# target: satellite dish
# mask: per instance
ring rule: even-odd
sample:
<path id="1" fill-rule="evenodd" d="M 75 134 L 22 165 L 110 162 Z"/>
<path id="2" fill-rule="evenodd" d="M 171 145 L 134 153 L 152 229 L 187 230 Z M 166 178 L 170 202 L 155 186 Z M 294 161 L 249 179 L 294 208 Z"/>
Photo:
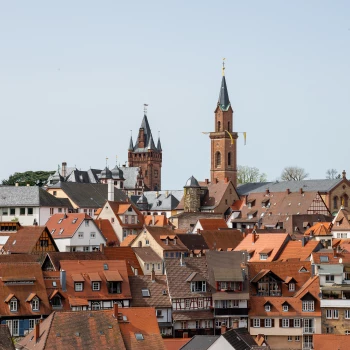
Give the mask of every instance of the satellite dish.
<path id="1" fill-rule="evenodd" d="M 342 258 L 340 258 L 339 261 L 340 265 L 342 262 Z"/>

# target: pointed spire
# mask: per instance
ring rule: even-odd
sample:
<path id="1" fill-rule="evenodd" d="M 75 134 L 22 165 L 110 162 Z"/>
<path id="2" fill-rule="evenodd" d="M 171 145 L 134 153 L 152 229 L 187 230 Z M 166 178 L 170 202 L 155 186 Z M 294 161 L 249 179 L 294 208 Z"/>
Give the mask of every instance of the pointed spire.
<path id="1" fill-rule="evenodd" d="M 222 79 L 219 97 L 218 104 L 223 111 L 227 111 L 230 105 L 230 104 L 227 87 L 225 77 L 225 64 L 223 60 L 222 77 Z"/>
<path id="2" fill-rule="evenodd" d="M 160 133 L 158 130 L 158 136 L 157 149 L 158 151 L 162 151 L 161 143 L 160 138 Z"/>
<path id="3" fill-rule="evenodd" d="M 153 150 L 155 149 L 155 145 L 153 140 L 152 133 L 149 138 L 149 141 L 147 147 L 149 150 Z"/>
<path id="4" fill-rule="evenodd" d="M 134 150 L 132 149 L 134 149 L 132 136 L 130 138 L 129 149 L 127 150 L 132 151 Z"/>

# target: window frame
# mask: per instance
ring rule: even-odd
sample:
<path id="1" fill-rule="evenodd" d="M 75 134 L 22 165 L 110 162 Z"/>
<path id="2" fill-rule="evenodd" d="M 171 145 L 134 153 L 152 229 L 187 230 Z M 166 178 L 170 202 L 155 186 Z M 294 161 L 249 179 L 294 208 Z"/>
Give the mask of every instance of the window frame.
<path id="1" fill-rule="evenodd" d="M 31 302 L 31 305 L 32 311 L 40 311 L 40 303 L 39 298 L 35 297 L 34 297 Z"/>
<path id="2" fill-rule="evenodd" d="M 18 312 L 18 300 L 16 298 L 12 298 L 9 303 L 9 306 L 10 312 Z"/>
<path id="3" fill-rule="evenodd" d="M 253 318 L 253 328 L 260 328 L 260 323 L 261 325 L 260 320 L 259 318 Z"/>
<path id="4" fill-rule="evenodd" d="M 290 322 L 289 318 L 282 318 L 282 328 L 289 328 L 290 326 Z"/>
<path id="5" fill-rule="evenodd" d="M 264 322 L 264 327 L 267 328 L 271 328 L 272 326 L 272 319 L 270 318 L 266 318 Z"/>
<path id="6" fill-rule="evenodd" d="M 101 283 L 98 281 L 92 281 L 92 291 L 100 291 L 101 289 Z M 96 287 L 97 285 L 97 289 Z"/>
<path id="7" fill-rule="evenodd" d="M 84 283 L 82 282 L 74 282 L 74 291 L 77 292 L 82 292 L 84 289 Z M 81 290 L 80 288 L 79 286 L 81 286 Z"/>

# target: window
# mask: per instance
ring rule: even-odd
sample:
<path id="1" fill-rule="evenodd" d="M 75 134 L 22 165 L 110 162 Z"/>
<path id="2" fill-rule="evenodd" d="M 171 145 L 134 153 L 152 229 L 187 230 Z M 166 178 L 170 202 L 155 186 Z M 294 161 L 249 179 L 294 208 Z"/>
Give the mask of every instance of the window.
<path id="1" fill-rule="evenodd" d="M 89 227 L 89 221 L 87 220 L 85 220 L 85 226 L 88 227 Z"/>
<path id="2" fill-rule="evenodd" d="M 334 275 L 326 275 L 326 282 L 334 282 Z"/>
<path id="3" fill-rule="evenodd" d="M 300 341 L 300 336 L 295 336 L 295 341 L 298 342 Z"/>
<path id="4" fill-rule="evenodd" d="M 83 249 L 84 252 L 89 252 L 90 251 L 90 247 L 88 246 L 84 246 Z"/>
<path id="5" fill-rule="evenodd" d="M 267 260 L 268 256 L 268 254 L 262 253 L 260 255 L 260 260 Z"/>
<path id="6" fill-rule="evenodd" d="M 205 292 L 206 290 L 206 282 L 204 281 L 194 281 L 196 282 L 191 282 L 191 292 Z"/>
<path id="7" fill-rule="evenodd" d="M 215 167 L 221 167 L 221 154 L 220 152 L 216 152 L 215 157 Z"/>
<path id="8" fill-rule="evenodd" d="M 57 295 L 51 299 L 51 304 L 54 309 L 58 309 L 62 307 L 62 304 L 60 296 Z"/>
<path id="9" fill-rule="evenodd" d="M 272 326 L 272 322 L 271 318 L 266 318 L 265 321 L 265 327 L 270 328 Z"/>
<path id="10" fill-rule="evenodd" d="M 314 301 L 309 301 L 305 300 L 307 301 L 302 301 L 302 311 L 314 311 Z"/>
<path id="11" fill-rule="evenodd" d="M 31 301 L 32 311 L 39 311 L 39 299 L 37 298 L 33 298 L 32 303 Z"/>
<path id="12" fill-rule="evenodd" d="M 228 166 L 231 166 L 231 152 L 229 152 L 228 155 Z"/>
<path id="13" fill-rule="evenodd" d="M 221 130 L 221 123 L 219 120 L 217 123 L 217 131 L 220 132 Z"/>
<path id="14" fill-rule="evenodd" d="M 54 213 L 54 208 L 50 208 L 50 215 L 53 215 Z"/>
<path id="15" fill-rule="evenodd" d="M 10 304 L 9 302 L 9 307 L 11 312 L 16 312 L 18 307 L 18 304 L 17 299 L 11 299 Z"/>
<path id="16" fill-rule="evenodd" d="M 288 328 L 289 326 L 289 319 L 282 319 L 282 327 L 284 328 Z"/>
<path id="17" fill-rule="evenodd" d="M 185 299 L 185 308 L 189 309 L 190 307 L 190 299 Z"/>
<path id="18" fill-rule="evenodd" d="M 107 283 L 108 291 L 111 294 L 120 294 L 121 292 L 122 287 L 121 282 L 109 282 Z"/>
<path id="19" fill-rule="evenodd" d="M 333 205 L 334 209 L 337 209 L 338 207 L 338 197 L 336 196 L 334 197 L 333 198 Z"/>
<path id="20" fill-rule="evenodd" d="M 10 215 L 15 215 L 15 211 L 16 213 L 15 209 L 16 208 L 10 208 Z"/>
<path id="21" fill-rule="evenodd" d="M 96 281 L 92 282 L 92 290 L 95 291 L 99 291 L 100 289 L 100 282 Z"/>
<path id="22" fill-rule="evenodd" d="M 90 232 L 90 237 L 91 239 L 95 239 L 96 237 L 96 233 L 92 232 L 91 234 Z"/>
<path id="23" fill-rule="evenodd" d="M 265 310 L 266 312 L 270 312 L 271 310 L 271 306 L 269 305 L 265 305 Z"/>
<path id="24" fill-rule="evenodd" d="M 13 320 L 12 327 L 12 335 L 15 336 L 19 336 L 19 320 Z"/>
<path id="25" fill-rule="evenodd" d="M 3 216 L 7 216 L 8 214 L 8 208 L 2 208 L 2 214 Z"/>
<path id="26" fill-rule="evenodd" d="M 79 232 L 78 234 L 78 238 L 81 239 L 85 238 L 84 237 L 84 233 L 83 232 Z"/>
<path id="27" fill-rule="evenodd" d="M 148 239 L 145 240 L 145 245 L 149 245 L 150 244 Z"/>
<path id="28" fill-rule="evenodd" d="M 29 215 L 33 215 L 33 208 L 27 208 L 27 214 Z"/>
<path id="29" fill-rule="evenodd" d="M 150 268 L 150 264 L 148 263 L 146 263 L 146 269 L 148 272 Z"/>
<path id="30" fill-rule="evenodd" d="M 338 319 L 339 317 L 339 311 L 335 309 L 326 309 L 326 318 L 329 319 Z"/>
<path id="31" fill-rule="evenodd" d="M 255 328 L 259 328 L 260 326 L 260 319 L 253 319 L 253 327 Z"/>
<path id="32" fill-rule="evenodd" d="M 295 291 L 295 283 L 289 283 L 288 287 L 289 291 Z"/>
<path id="33" fill-rule="evenodd" d="M 187 321 L 182 321 L 181 324 L 181 328 L 183 329 L 187 329 Z"/>
<path id="34" fill-rule="evenodd" d="M 156 312 L 156 317 L 162 317 L 162 310 L 157 309 Z"/>
<path id="35" fill-rule="evenodd" d="M 333 332 L 333 327 L 326 327 L 326 334 L 332 334 Z"/>
<path id="36" fill-rule="evenodd" d="M 320 256 L 320 261 L 321 263 L 328 262 L 329 261 L 328 256 Z"/>
<path id="37" fill-rule="evenodd" d="M 203 308 L 204 306 L 204 304 L 203 299 L 198 299 L 198 308 Z"/>
<path id="38" fill-rule="evenodd" d="M 20 208 L 20 215 L 25 215 L 25 208 Z M 7 215 L 7 214 L 6 213 L 6 215 Z"/>
<path id="39" fill-rule="evenodd" d="M 292 337 L 293 336 L 288 336 L 288 340 L 289 342 L 293 340 Z"/>
<path id="40" fill-rule="evenodd" d="M 149 289 L 146 288 L 141 290 L 143 298 L 144 297 L 150 297 L 150 293 Z"/>
<path id="41" fill-rule="evenodd" d="M 128 218 L 130 217 L 126 215 L 124 217 L 126 225 L 128 222 Z"/>
<path id="42" fill-rule="evenodd" d="M 43 247 L 48 247 L 48 243 L 49 243 L 47 239 L 41 239 L 40 242 L 40 246 Z"/>
<path id="43" fill-rule="evenodd" d="M 350 309 L 348 309 L 344 311 L 345 320 L 346 319 L 350 319 Z"/>
<path id="44" fill-rule="evenodd" d="M 289 308 L 288 305 L 283 305 L 283 311 L 286 312 L 287 312 Z"/>
<path id="45" fill-rule="evenodd" d="M 294 319 L 294 327 L 296 328 L 300 328 L 301 326 L 301 320 L 299 319 Z"/>
<path id="46" fill-rule="evenodd" d="M 161 264 L 159 262 L 157 265 L 157 269 L 160 270 L 161 268 Z"/>
<path id="47" fill-rule="evenodd" d="M 338 319 L 339 317 L 339 311 L 336 309 L 334 309 L 333 312 L 333 317 L 334 319 Z"/>
<path id="48" fill-rule="evenodd" d="M 158 178 L 158 170 L 154 170 L 154 177 L 157 178 Z"/>
<path id="49" fill-rule="evenodd" d="M 35 327 L 35 319 L 29 319 L 29 330 L 33 330 Z"/>
<path id="50" fill-rule="evenodd" d="M 92 302 L 91 305 L 91 309 L 94 310 L 100 310 L 101 308 L 100 302 Z"/>
<path id="51" fill-rule="evenodd" d="M 82 291 L 83 291 L 83 283 L 81 282 L 75 282 L 75 291 L 79 292 Z"/>

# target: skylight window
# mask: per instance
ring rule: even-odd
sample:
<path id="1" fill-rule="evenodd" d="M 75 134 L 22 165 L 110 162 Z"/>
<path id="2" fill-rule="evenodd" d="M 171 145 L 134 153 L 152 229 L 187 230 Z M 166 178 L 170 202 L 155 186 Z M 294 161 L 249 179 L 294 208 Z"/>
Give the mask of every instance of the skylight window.
<path id="1" fill-rule="evenodd" d="M 60 229 L 59 234 L 62 234 L 64 230 L 65 229 Z"/>
<path id="2" fill-rule="evenodd" d="M 108 264 L 104 264 L 104 270 L 108 270 L 109 269 Z"/>
<path id="3" fill-rule="evenodd" d="M 56 287 L 57 285 L 56 281 L 53 281 L 52 283 L 53 287 Z"/>
<path id="4" fill-rule="evenodd" d="M 328 262 L 329 260 L 328 261 L 328 256 L 320 256 L 320 262 Z"/>
<path id="5" fill-rule="evenodd" d="M 144 340 L 143 334 L 141 333 L 135 333 L 135 336 L 137 340 Z"/>
<path id="6" fill-rule="evenodd" d="M 51 231 L 51 235 L 55 233 L 56 229 L 54 229 Z"/>
<path id="7" fill-rule="evenodd" d="M 145 297 L 150 297 L 150 293 L 149 289 L 145 289 L 147 288 L 141 290 L 142 292 L 142 296 Z"/>
<path id="8" fill-rule="evenodd" d="M 58 222 L 58 224 L 62 223 L 63 219 L 60 219 Z"/>
<path id="9" fill-rule="evenodd" d="M 76 223 L 78 219 L 76 218 L 74 218 L 72 222 L 74 225 Z"/>

